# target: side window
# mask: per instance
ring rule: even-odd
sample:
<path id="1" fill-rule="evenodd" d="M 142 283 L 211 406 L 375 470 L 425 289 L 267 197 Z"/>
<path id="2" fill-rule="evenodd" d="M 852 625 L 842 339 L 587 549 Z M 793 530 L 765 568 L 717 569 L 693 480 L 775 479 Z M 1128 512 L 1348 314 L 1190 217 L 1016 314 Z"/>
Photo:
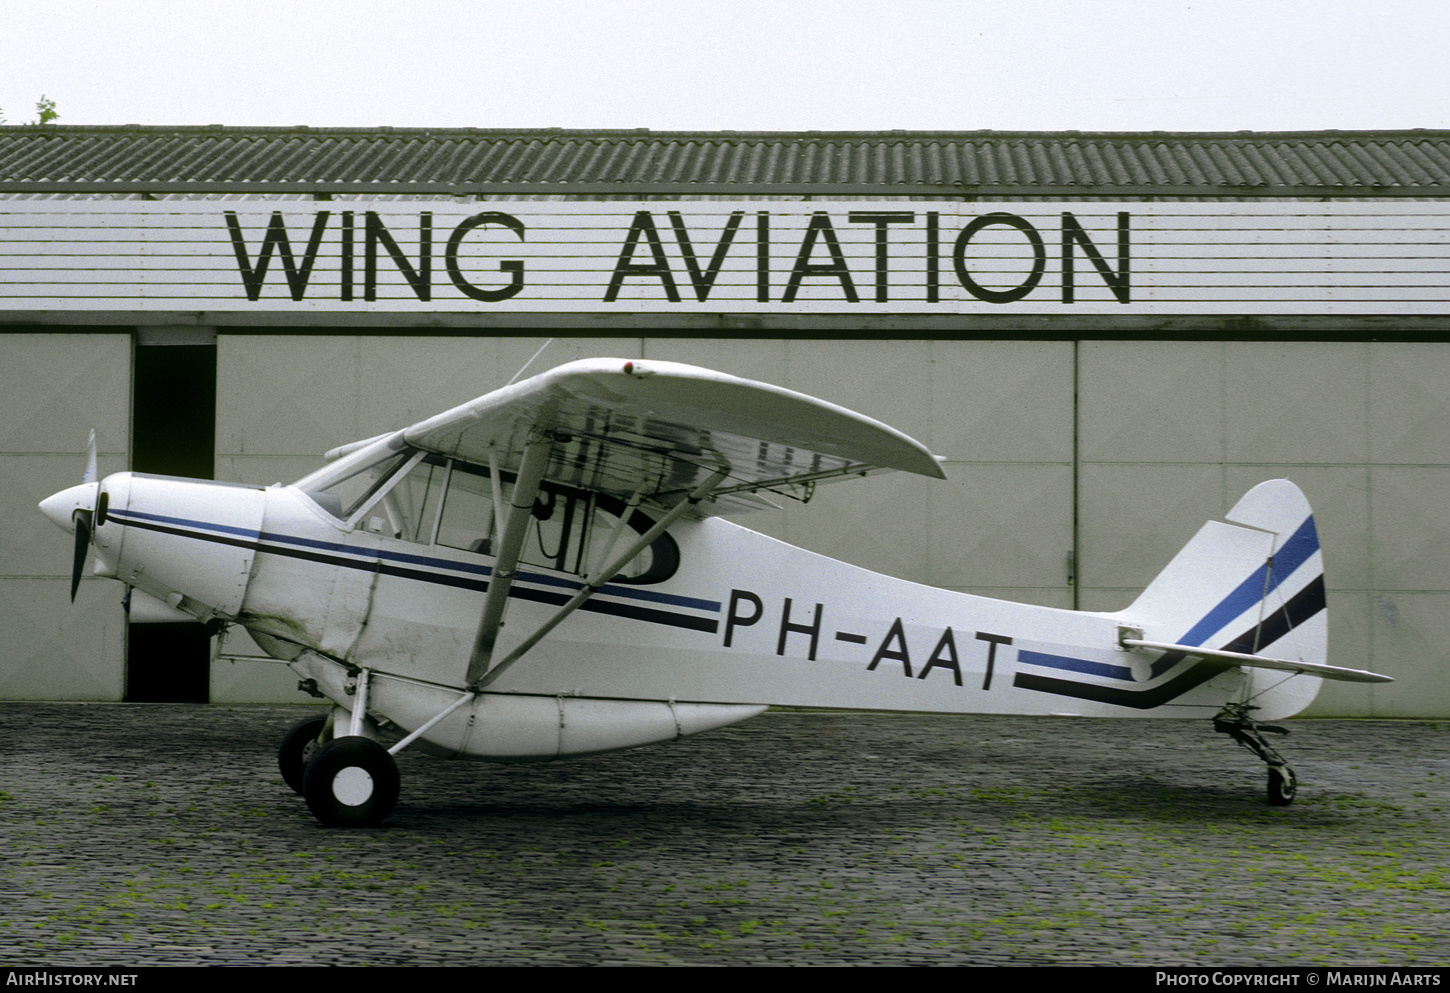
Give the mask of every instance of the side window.
<path id="1" fill-rule="evenodd" d="M 626 504 L 616 498 L 596 493 L 589 536 L 590 553 L 587 565 L 589 570 L 598 568 L 631 541 L 654 526 L 655 521 L 639 510 L 629 512 Z M 627 563 L 610 581 L 617 584 L 644 585 L 665 581 L 675 574 L 680 560 L 678 545 L 669 533 L 664 533 Z"/>
<path id="2" fill-rule="evenodd" d="M 487 469 L 455 461 L 452 466 L 442 507 L 442 512 L 437 539 L 438 544 L 482 554 L 492 554 L 494 522 L 494 501 L 490 477 Z M 504 486 L 504 500 L 506 505 L 511 486 Z"/>
<path id="3" fill-rule="evenodd" d="M 621 520 L 627 509 L 623 501 L 602 494 L 545 483 L 537 496 L 520 555 L 520 563 L 587 576 L 652 527 L 655 522 L 637 509 Z M 481 554 L 494 555 L 499 530 L 495 515 L 493 484 L 488 468 L 454 461 L 449 475 L 437 532 L 437 544 Z M 615 583 L 644 584 L 661 582 L 673 575 L 679 564 L 678 544 L 667 533 L 639 553 L 610 581 Z M 500 480 L 501 500 L 506 509 L 512 500 L 514 475 L 504 472 Z"/>
<path id="4" fill-rule="evenodd" d="M 546 483 L 541 489 L 533 510 L 533 521 L 521 555 L 521 561 L 565 572 L 583 574 L 591 564 L 582 559 L 587 542 L 590 494 L 580 491 L 552 486 Z"/>

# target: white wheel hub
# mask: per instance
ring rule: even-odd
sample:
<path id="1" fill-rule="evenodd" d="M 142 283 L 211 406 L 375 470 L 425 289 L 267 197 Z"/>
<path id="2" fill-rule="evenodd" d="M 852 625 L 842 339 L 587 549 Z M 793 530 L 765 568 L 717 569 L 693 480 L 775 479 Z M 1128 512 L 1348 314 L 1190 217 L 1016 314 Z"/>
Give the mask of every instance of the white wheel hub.
<path id="1" fill-rule="evenodd" d="M 373 778 L 369 772 L 359 766 L 350 766 L 339 771 L 333 779 L 332 790 L 334 797 L 341 803 L 348 806 L 359 806 L 367 802 L 372 796 L 374 787 Z"/>

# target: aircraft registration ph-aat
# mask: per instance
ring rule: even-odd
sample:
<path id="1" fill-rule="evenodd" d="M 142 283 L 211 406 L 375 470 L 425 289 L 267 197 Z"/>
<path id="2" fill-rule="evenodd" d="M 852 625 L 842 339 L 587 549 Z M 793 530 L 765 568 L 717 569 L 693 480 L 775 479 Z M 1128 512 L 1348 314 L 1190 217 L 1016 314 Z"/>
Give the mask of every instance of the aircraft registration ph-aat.
<path id="1" fill-rule="evenodd" d="M 1286 479 L 1261 483 L 1220 522 L 1208 522 L 1127 610 L 1099 614 L 1019 604 L 925 587 L 799 549 L 725 521 L 725 515 L 769 505 L 763 493 L 807 498 L 816 485 L 894 470 L 945 479 L 939 459 L 904 433 L 842 407 L 775 386 L 676 363 L 593 359 L 569 363 L 395 432 L 335 449 L 325 467 L 291 485 L 259 487 L 122 472 L 97 480 L 93 439 L 84 482 L 43 500 L 41 510 L 76 536 L 72 598 L 90 547 L 97 574 L 117 579 L 212 627 L 241 624 L 267 653 L 290 664 L 309 691 L 333 701 L 330 716 L 304 720 L 281 743 L 281 774 L 324 825 L 374 826 L 394 809 L 400 786 L 394 754 L 415 744 L 437 753 L 506 762 L 559 759 L 666 741 L 746 720 L 772 705 L 977 714 L 1204 717 L 1267 762 L 1269 802 L 1286 805 L 1295 797 L 1295 774 L 1262 735 L 1312 702 L 1323 678 L 1378 682 L 1389 677 L 1327 664 L 1324 566 L 1313 516 L 1302 492 Z M 383 722 L 403 736 L 389 748 L 377 739 Z"/>

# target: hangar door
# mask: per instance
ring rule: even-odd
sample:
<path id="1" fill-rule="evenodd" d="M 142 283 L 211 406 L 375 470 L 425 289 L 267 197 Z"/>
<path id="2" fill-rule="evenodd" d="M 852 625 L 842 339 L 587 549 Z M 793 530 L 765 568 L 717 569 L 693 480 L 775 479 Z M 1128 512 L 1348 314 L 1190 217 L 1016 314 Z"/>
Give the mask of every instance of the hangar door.
<path id="1" fill-rule="evenodd" d="M 128 333 L 96 333 L 33 329 L 0 334 L 0 491 L 6 525 L 0 533 L 0 629 L 5 632 L 5 651 L 0 653 L 0 697 L 12 700 L 121 700 L 124 692 L 124 617 L 120 608 L 121 588 L 111 581 L 84 577 L 74 603 L 70 603 L 71 541 L 35 509 L 42 498 L 81 481 L 87 437 L 92 427 L 97 431 L 98 469 L 104 474 L 129 468 L 132 335 Z"/>

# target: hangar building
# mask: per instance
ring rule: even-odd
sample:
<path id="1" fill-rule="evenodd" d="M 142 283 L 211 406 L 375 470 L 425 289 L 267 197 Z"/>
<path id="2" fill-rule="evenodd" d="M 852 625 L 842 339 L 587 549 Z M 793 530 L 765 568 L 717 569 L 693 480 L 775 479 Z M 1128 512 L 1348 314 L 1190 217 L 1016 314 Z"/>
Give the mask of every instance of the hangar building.
<path id="1" fill-rule="evenodd" d="M 590 354 L 680 360 L 782 385 L 857 409 L 914 435 L 947 461 L 948 482 L 888 476 L 821 490 L 812 504 L 756 514 L 742 523 L 796 544 L 911 580 L 992 596 L 1096 611 L 1122 608 L 1206 519 L 1220 516 L 1255 482 L 1284 475 L 1300 483 L 1316 509 L 1328 567 L 1331 663 L 1395 675 L 1393 685 L 1327 684 L 1311 714 L 1390 717 L 1450 715 L 1450 213 L 1450 132 L 1139 134 L 962 132 L 791 133 L 0 126 L 0 469 L 7 524 L 0 536 L 0 699 L 303 701 L 285 667 L 231 661 L 244 636 L 213 660 L 204 634 L 126 620 L 116 583 L 88 578 L 68 603 L 69 545 L 34 505 L 79 478 L 88 430 L 97 429 L 102 473 L 133 469 L 263 484 L 302 477 L 329 448 L 416 421 L 504 384 L 552 337 L 530 373 Z"/>

